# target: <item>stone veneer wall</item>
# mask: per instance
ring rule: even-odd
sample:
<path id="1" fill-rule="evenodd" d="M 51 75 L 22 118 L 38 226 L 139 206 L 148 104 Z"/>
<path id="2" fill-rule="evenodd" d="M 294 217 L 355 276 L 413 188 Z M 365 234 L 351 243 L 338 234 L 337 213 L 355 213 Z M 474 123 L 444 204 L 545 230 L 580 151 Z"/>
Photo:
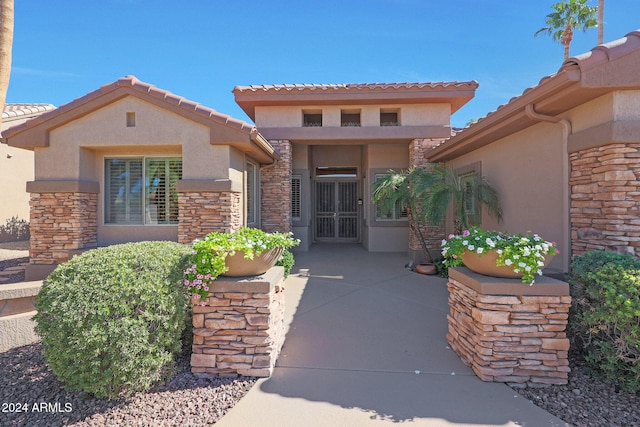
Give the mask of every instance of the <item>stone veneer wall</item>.
<path id="1" fill-rule="evenodd" d="M 480 380 L 537 386 L 567 383 L 570 370 L 568 359 L 569 341 L 565 334 L 571 301 L 568 284 L 546 277 L 537 278 L 534 285 L 523 284 L 517 279 L 495 279 L 473 273 L 465 268 L 450 269 L 449 288 L 449 308 L 447 341 L 465 364 L 471 367 Z"/>
<path id="2" fill-rule="evenodd" d="M 426 154 L 430 148 L 440 144 L 443 140 L 419 139 L 414 139 L 409 145 L 409 168 L 417 168 L 426 166 L 428 162 L 426 158 Z M 441 241 L 445 238 L 445 230 L 444 226 L 436 226 L 422 225 L 420 229 L 432 256 L 436 258 L 440 256 Z M 409 252 L 414 255 L 410 257 L 416 262 L 420 262 L 424 261 L 423 249 L 419 239 L 411 230 L 409 233 Z"/>
<path id="3" fill-rule="evenodd" d="M 292 230 L 291 209 L 291 186 L 292 164 L 292 147 L 290 141 L 286 140 L 271 140 L 270 143 L 275 149 L 280 158 L 272 165 L 264 166 L 261 169 L 261 229 L 267 232 L 289 232 Z"/>
<path id="4" fill-rule="evenodd" d="M 267 377 L 271 375 L 284 340 L 284 296 L 283 291 L 284 271 L 283 267 L 273 267 L 263 275 L 247 278 L 235 278 L 219 277 L 215 282 L 213 291 L 206 300 L 206 306 L 193 306 L 193 329 L 194 337 L 191 360 L 192 372 L 197 375 L 233 376 L 238 375 Z"/>
<path id="5" fill-rule="evenodd" d="M 30 264 L 58 264 L 68 261 L 70 254 L 76 251 L 97 246 L 97 209 L 98 195 L 94 193 L 72 192 L 32 192 L 30 200 Z"/>
<path id="6" fill-rule="evenodd" d="M 571 174 L 570 180 L 571 192 L 571 206 L 570 210 L 572 251 L 573 255 L 579 255 L 591 250 L 608 250 L 640 256 L 640 144 L 629 144 L 612 144 L 578 151 L 570 154 Z"/>
<path id="7" fill-rule="evenodd" d="M 188 244 L 197 238 L 202 238 L 211 232 L 233 232 L 241 228 L 243 221 L 243 213 L 241 209 L 241 193 L 230 191 L 222 191 L 214 192 L 203 191 L 199 192 L 179 192 L 179 209 L 178 242 Z"/>

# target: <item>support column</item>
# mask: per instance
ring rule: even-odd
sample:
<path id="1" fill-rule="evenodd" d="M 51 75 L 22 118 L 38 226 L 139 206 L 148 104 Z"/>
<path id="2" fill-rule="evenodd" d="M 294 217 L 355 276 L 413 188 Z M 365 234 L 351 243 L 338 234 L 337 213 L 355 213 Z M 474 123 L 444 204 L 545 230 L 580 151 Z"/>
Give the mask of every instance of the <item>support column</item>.
<path id="1" fill-rule="evenodd" d="M 288 232 L 292 231 L 291 211 L 291 186 L 292 164 L 292 149 L 291 142 L 287 140 L 271 140 L 270 143 L 275 149 L 279 156 L 275 163 L 261 168 L 261 229 L 267 232 Z"/>
<path id="2" fill-rule="evenodd" d="M 97 211 L 99 187 L 97 183 L 77 181 L 33 181 L 27 183 L 27 190 L 30 194 L 30 262 L 25 271 L 26 281 L 41 280 L 53 271 L 57 265 L 67 261 L 74 255 L 88 249 L 97 248 Z"/>
<path id="3" fill-rule="evenodd" d="M 413 139 L 409 145 L 409 168 L 423 168 L 429 166 L 426 155 L 430 148 L 439 145 L 444 140 L 440 139 Z M 440 256 L 441 241 L 445 238 L 445 232 L 444 225 L 440 226 L 433 226 L 422 224 L 420 230 L 428 248 L 431 254 L 435 259 Z M 426 256 L 419 238 L 414 232 L 410 232 L 409 237 L 409 256 L 416 264 L 426 260 Z M 409 220 L 413 220 L 410 215 Z"/>

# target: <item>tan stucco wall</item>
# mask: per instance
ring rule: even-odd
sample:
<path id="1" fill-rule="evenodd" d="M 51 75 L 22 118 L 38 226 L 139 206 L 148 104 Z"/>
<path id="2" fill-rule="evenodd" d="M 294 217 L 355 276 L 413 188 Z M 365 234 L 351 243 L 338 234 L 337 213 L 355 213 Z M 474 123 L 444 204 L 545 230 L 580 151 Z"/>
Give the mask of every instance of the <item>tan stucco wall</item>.
<path id="1" fill-rule="evenodd" d="M 323 127 L 340 127 L 341 110 L 359 110 L 361 114 L 361 123 L 363 127 L 372 127 L 379 126 L 380 109 L 399 111 L 399 119 L 402 126 L 446 125 L 450 124 L 450 104 L 432 104 L 398 105 L 392 104 L 379 106 L 361 105 L 335 106 L 292 106 L 276 107 L 272 106 L 266 107 L 256 107 L 256 118 L 255 122 L 258 128 L 281 127 L 301 127 L 303 120 L 303 111 L 323 111 Z"/>
<path id="2" fill-rule="evenodd" d="M 234 188 L 243 188 L 245 155 L 241 152 L 227 145 L 211 145 L 209 128 L 139 99 L 129 96 L 51 131 L 49 147 L 35 149 L 36 180 L 77 180 L 98 182 L 102 191 L 104 187 L 104 158 L 120 156 L 178 156 L 183 158 L 183 180 L 231 179 Z M 100 246 L 130 241 L 149 240 L 177 240 L 177 225 L 139 226 L 104 225 L 104 197 L 101 193 L 98 198 L 98 242 Z M 126 118 L 128 112 L 135 112 L 135 127 L 127 127 Z"/>
<path id="3" fill-rule="evenodd" d="M 614 92 L 614 115 L 616 120 L 636 120 L 640 119 L 640 91 L 636 90 L 637 91 L 624 91 Z"/>
<path id="4" fill-rule="evenodd" d="M 184 168 L 184 178 L 194 179 L 212 175 L 214 170 L 225 170 L 228 166 L 228 155 L 212 156 L 208 163 L 204 161 L 201 149 L 209 150 L 209 132 L 208 128 L 136 98 L 132 97 L 125 98 L 51 131 L 49 147 L 36 150 L 36 180 L 45 179 L 74 179 L 89 180 L 96 179 L 95 171 L 80 168 L 82 153 L 80 146 L 97 150 L 107 150 L 116 148 L 122 153 L 127 152 L 127 147 L 135 147 L 130 153 L 138 155 L 146 149 L 154 150 L 153 146 L 166 146 L 171 145 L 178 147 L 182 144 L 189 144 L 190 150 L 183 150 L 185 154 L 183 161 L 188 167 Z M 126 127 L 126 116 L 127 112 L 136 112 L 136 127 Z M 86 152 L 82 155 L 90 155 Z"/>
<path id="5" fill-rule="evenodd" d="M 365 181 L 364 203 L 365 208 L 365 230 L 367 237 L 365 247 L 372 252 L 406 252 L 408 248 L 408 228 L 407 223 L 392 224 L 375 222 L 375 208 L 371 200 L 372 184 L 376 180 L 371 171 L 387 171 L 391 169 L 407 169 L 409 164 L 409 153 L 408 144 L 402 143 L 400 144 L 372 144 L 366 146 L 367 166 L 367 175 Z"/>
<path id="6" fill-rule="evenodd" d="M 9 145 L 0 142 L 0 182 L 2 182 L 0 195 L 2 199 L 2 203 L 0 203 L 0 225 L 5 225 L 7 220 L 15 216 L 23 220 L 29 220 L 29 195 L 26 191 L 26 182 L 30 181 L 34 179 L 34 155 L 32 151 L 8 146 Z M 2 120 L 1 131 L 25 122 L 29 118 L 22 118 L 15 120 L 6 119 Z"/>
<path id="7" fill-rule="evenodd" d="M 569 232 L 567 228 L 568 215 L 567 192 L 563 187 L 566 183 L 566 179 L 563 175 L 566 171 L 563 141 L 562 126 L 558 124 L 540 123 L 456 159 L 451 164 L 457 168 L 465 167 L 480 161 L 481 172 L 498 192 L 504 215 L 504 222 L 499 224 L 485 212 L 482 216 L 482 228 L 500 230 L 517 233 L 533 232 L 550 241 L 555 241 L 558 245 L 561 255 L 554 258 L 549 268 L 567 272 L 568 266 Z"/>
<path id="8" fill-rule="evenodd" d="M 582 131 L 602 124 L 614 120 L 613 107 L 616 102 L 612 93 L 600 97 L 579 106 L 568 112 L 567 119 L 571 121 L 572 133 L 577 133 Z"/>

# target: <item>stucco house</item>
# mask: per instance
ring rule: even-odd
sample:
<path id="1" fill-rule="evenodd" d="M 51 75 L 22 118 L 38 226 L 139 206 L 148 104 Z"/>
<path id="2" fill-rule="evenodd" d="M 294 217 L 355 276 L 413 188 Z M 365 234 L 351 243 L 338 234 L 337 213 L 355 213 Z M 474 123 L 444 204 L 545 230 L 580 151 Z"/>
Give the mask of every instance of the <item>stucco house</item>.
<path id="1" fill-rule="evenodd" d="M 26 182 L 34 180 L 34 164 L 32 152 L 9 146 L 3 142 L 0 146 L 0 175 L 2 204 L 0 202 L 0 225 L 5 225 L 7 221 L 16 218 L 20 220 L 29 220 L 29 194 L 25 192 Z M 25 122 L 55 108 L 52 104 L 8 104 L 3 108 L 1 129 L 2 133 L 7 129 Z"/>
<path id="2" fill-rule="evenodd" d="M 516 232 L 532 231 L 558 243 L 561 255 L 554 258 L 547 273 L 568 272 L 572 255 L 592 249 L 615 250 L 640 255 L 640 244 L 640 30 L 564 62 L 557 73 L 550 75 L 469 127 L 451 137 L 450 116 L 474 96 L 477 82 L 334 84 L 237 86 L 233 91 L 236 101 L 256 125 L 245 123 L 128 76 L 7 131 L 2 139 L 11 146 L 35 152 L 35 178 L 26 185 L 31 201 L 31 264 L 26 278 L 41 278 L 75 254 L 99 246 L 130 241 L 167 239 L 187 243 L 212 231 L 231 231 L 246 225 L 273 231 L 291 231 L 302 240 L 300 251 L 317 242 L 355 242 L 370 251 L 420 252 L 418 243 L 410 237 L 403 211 L 381 216 L 371 201 L 371 184 L 390 169 L 401 169 L 431 162 L 448 162 L 461 174 L 478 171 L 499 191 L 505 219 L 501 224 L 482 214 L 481 227 Z M 436 246 L 449 227 L 430 230 L 429 241 Z"/>
<path id="3" fill-rule="evenodd" d="M 548 273 L 569 271 L 571 257 L 596 248 L 640 255 L 640 31 L 633 31 L 621 39 L 596 47 L 587 53 L 568 59 L 555 74 L 542 78 L 537 86 L 530 88 L 426 154 L 430 162 L 449 162 L 461 172 L 476 170 L 486 176 L 499 192 L 504 212 L 504 223 L 498 224 L 486 214 L 481 221 L 484 228 L 520 232 L 532 231 L 558 243 L 560 254 L 551 263 Z"/>
<path id="4" fill-rule="evenodd" d="M 233 89 L 237 102 L 257 124 L 245 123 L 128 76 L 9 130 L 3 137 L 10 146 L 34 151 L 36 177 L 27 184 L 31 207 L 31 258 L 26 280 L 42 278 L 73 255 L 95 247 L 137 240 L 171 240 L 188 243 L 213 231 L 232 231 L 242 226 L 257 226 L 269 231 L 293 231 L 302 240 L 301 251 L 315 241 L 358 242 L 371 251 L 407 251 L 408 226 L 400 211 L 386 218 L 377 214 L 370 200 L 371 182 L 392 168 L 403 168 L 422 163 L 425 149 L 451 136 L 450 115 L 473 97 L 477 82 L 327 85 L 240 86 Z"/>

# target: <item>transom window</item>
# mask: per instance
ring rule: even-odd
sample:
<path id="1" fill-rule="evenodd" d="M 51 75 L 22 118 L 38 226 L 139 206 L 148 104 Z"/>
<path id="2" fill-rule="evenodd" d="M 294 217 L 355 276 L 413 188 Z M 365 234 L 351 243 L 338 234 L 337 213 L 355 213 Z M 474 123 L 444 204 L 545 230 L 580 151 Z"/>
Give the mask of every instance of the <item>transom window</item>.
<path id="1" fill-rule="evenodd" d="M 357 127 L 361 126 L 361 122 L 360 111 L 356 110 L 341 110 L 341 127 Z"/>
<path id="2" fill-rule="evenodd" d="M 399 126 L 398 116 L 398 112 L 396 111 L 391 111 L 381 110 L 380 115 L 380 126 Z"/>
<path id="3" fill-rule="evenodd" d="M 322 127 L 322 111 L 303 111 L 303 127 Z"/>
<path id="4" fill-rule="evenodd" d="M 105 224 L 139 225 L 178 224 L 178 196 L 176 188 L 176 182 L 182 178 L 182 158 L 152 158 L 105 158 Z"/>

